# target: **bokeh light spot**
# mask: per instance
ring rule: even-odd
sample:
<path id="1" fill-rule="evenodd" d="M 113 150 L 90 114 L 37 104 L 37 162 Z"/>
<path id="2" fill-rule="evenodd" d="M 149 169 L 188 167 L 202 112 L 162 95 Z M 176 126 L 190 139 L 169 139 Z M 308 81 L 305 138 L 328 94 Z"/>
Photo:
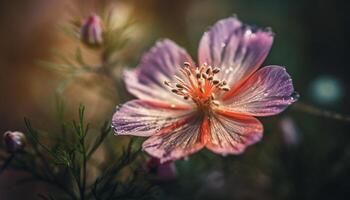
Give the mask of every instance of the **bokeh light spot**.
<path id="1" fill-rule="evenodd" d="M 337 102 L 342 98 L 343 94 L 343 88 L 340 82 L 335 77 L 331 76 L 319 76 L 321 77 L 316 78 L 311 84 L 310 88 L 312 97 L 315 102 L 322 104 L 331 104 Z"/>

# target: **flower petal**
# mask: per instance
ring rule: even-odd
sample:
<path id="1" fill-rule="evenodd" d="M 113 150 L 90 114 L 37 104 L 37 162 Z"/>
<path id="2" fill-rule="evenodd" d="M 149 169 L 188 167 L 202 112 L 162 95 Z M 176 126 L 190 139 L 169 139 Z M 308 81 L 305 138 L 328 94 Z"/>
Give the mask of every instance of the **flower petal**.
<path id="1" fill-rule="evenodd" d="M 271 31 L 266 31 L 258 29 L 254 29 L 241 23 L 238 19 L 234 17 L 229 18 L 218 21 L 208 32 L 204 33 L 199 46 L 199 64 L 207 63 L 214 67 L 220 67 L 221 71 L 218 75 L 218 79 L 225 79 L 229 86 L 235 87 L 244 81 L 248 77 L 257 70 L 265 59 L 272 45 L 273 39 L 273 35 Z"/>
<path id="2" fill-rule="evenodd" d="M 112 125 L 116 134 L 121 135 L 149 136 L 153 135 L 163 128 L 187 116 L 191 113 L 191 107 L 187 106 L 183 106 L 171 104 L 159 103 L 141 100 L 132 100 L 122 105 L 116 112 L 113 117 L 112 121 Z"/>
<path id="3" fill-rule="evenodd" d="M 255 116 L 266 116 L 278 114 L 288 107 L 287 106 L 296 101 L 296 100 L 293 96 L 294 89 L 293 87 L 292 80 L 289 75 L 283 67 L 277 66 L 268 66 L 264 67 L 251 76 L 246 82 L 231 95 L 231 98 L 223 102 L 228 110 L 235 112 L 242 113 Z"/>
<path id="4" fill-rule="evenodd" d="M 175 160 L 189 155 L 203 148 L 204 144 L 203 140 L 202 135 L 201 125 L 204 117 L 193 115 L 188 117 L 185 117 L 164 128 L 158 133 L 152 136 L 143 143 L 143 149 L 152 156 L 159 158 L 162 163 L 171 160 Z"/>
<path id="5" fill-rule="evenodd" d="M 255 143 L 262 138 L 263 128 L 262 124 L 254 117 L 246 116 L 226 111 L 217 111 L 210 119 L 210 133 L 207 142 L 206 147 L 216 153 L 225 154 L 239 154 L 243 152 L 247 146 Z"/>
<path id="6" fill-rule="evenodd" d="M 143 56 L 140 63 L 136 69 L 131 71 L 128 70 L 124 72 L 124 78 L 127 89 L 130 93 L 141 99 L 148 100 L 158 100 L 167 102 L 178 103 L 188 103 L 178 96 L 170 92 L 169 88 L 164 85 L 164 80 L 174 80 L 174 75 L 179 71 L 179 67 L 183 65 L 184 62 L 188 62 L 194 64 L 191 58 L 184 49 L 183 49 L 170 40 L 166 39 L 157 43 L 150 51 Z M 180 74 L 178 76 L 182 77 Z"/>

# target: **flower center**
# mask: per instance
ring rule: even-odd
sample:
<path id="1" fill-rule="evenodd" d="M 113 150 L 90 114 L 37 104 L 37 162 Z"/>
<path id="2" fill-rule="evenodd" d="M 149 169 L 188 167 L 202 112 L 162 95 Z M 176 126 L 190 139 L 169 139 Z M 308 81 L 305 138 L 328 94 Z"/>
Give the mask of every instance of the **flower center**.
<path id="1" fill-rule="evenodd" d="M 188 62 L 184 62 L 183 67 L 179 69 L 179 70 L 183 76 L 183 79 L 175 75 L 175 82 L 164 81 L 164 84 L 170 88 L 172 92 L 177 95 L 181 96 L 186 100 L 192 99 L 197 106 L 199 110 L 207 111 L 213 106 L 218 106 L 219 102 L 215 98 L 215 94 L 220 91 L 229 91 L 230 87 L 227 87 L 225 80 L 221 80 L 215 79 L 215 75 L 219 73 L 220 69 L 216 67 L 213 68 L 205 63 L 199 67 L 190 66 L 192 65 Z"/>

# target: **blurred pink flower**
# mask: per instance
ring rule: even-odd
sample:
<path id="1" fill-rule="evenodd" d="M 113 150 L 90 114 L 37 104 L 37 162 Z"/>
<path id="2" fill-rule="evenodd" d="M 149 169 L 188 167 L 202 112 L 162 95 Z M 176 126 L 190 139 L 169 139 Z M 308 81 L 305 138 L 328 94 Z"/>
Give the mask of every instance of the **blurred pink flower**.
<path id="1" fill-rule="evenodd" d="M 145 171 L 146 171 L 151 174 L 154 175 L 154 179 L 157 181 L 170 181 L 176 179 L 177 174 L 176 169 L 174 162 L 169 161 L 161 164 L 160 159 L 153 157 L 152 157 L 147 160 L 147 161 L 144 166 Z"/>
<path id="2" fill-rule="evenodd" d="M 299 136 L 298 129 L 293 119 L 289 117 L 283 117 L 280 122 L 280 126 L 282 133 L 282 138 L 285 144 L 289 147 L 296 146 L 299 142 Z"/>
<path id="3" fill-rule="evenodd" d="M 269 66 L 258 69 L 266 57 L 272 45 L 273 39 L 273 33 L 268 30 L 254 29 L 241 23 L 237 18 L 231 17 L 219 21 L 207 32 L 205 32 L 200 42 L 198 53 L 199 57 L 197 67 L 186 51 L 168 39 L 159 42 L 147 53 L 143 57 L 137 69 L 130 71 L 125 71 L 125 81 L 128 91 L 140 99 L 130 101 L 119 107 L 113 117 L 112 124 L 117 135 L 131 135 L 149 137 L 143 144 L 143 149 L 152 156 L 160 158 L 161 162 L 179 159 L 194 153 L 205 147 L 216 153 L 223 154 L 241 154 L 247 146 L 255 143 L 262 138 L 263 126 L 254 116 L 269 116 L 278 114 L 294 101 L 292 80 L 284 68 L 279 66 Z"/>

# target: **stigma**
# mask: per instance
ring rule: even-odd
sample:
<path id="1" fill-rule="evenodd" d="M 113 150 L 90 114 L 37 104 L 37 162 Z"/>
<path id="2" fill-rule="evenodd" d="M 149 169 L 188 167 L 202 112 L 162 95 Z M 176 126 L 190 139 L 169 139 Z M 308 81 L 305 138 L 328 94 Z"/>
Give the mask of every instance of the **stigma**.
<path id="1" fill-rule="evenodd" d="M 207 109 L 219 105 L 219 101 L 216 100 L 216 95 L 221 92 L 226 92 L 230 90 L 225 80 L 220 80 L 215 77 L 220 71 L 220 68 L 210 66 L 206 63 L 202 64 L 203 65 L 197 67 L 193 66 L 188 62 L 184 62 L 183 66 L 179 68 L 180 76 L 174 76 L 175 80 L 174 82 L 164 81 L 164 84 L 175 94 L 180 96 L 186 100 L 192 100 L 196 104 L 198 108 L 203 109 Z"/>

